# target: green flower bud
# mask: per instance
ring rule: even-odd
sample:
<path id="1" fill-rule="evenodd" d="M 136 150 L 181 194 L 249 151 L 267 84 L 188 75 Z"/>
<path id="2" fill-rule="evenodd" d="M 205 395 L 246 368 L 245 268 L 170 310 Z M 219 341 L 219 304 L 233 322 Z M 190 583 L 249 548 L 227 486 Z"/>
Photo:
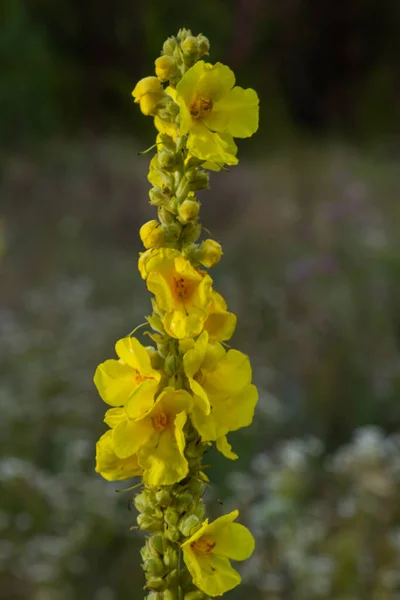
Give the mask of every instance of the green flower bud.
<path id="1" fill-rule="evenodd" d="M 176 118 L 179 113 L 179 105 L 170 97 L 165 94 L 164 101 L 157 106 L 157 112 L 158 116 L 162 119 L 171 122 L 169 123 L 174 123 Z"/>
<path id="2" fill-rule="evenodd" d="M 184 224 L 191 222 L 196 220 L 198 215 L 200 206 L 198 201 L 190 199 L 187 199 L 179 206 L 178 211 L 180 221 Z"/>
<path id="3" fill-rule="evenodd" d="M 171 55 L 167 54 L 159 57 L 155 60 L 155 71 L 158 78 L 162 81 L 167 81 L 177 75 L 177 67 L 174 59 Z"/>
<path id="4" fill-rule="evenodd" d="M 178 582 L 179 576 L 177 569 L 174 569 L 170 571 L 165 579 L 165 581 L 167 585 L 167 587 L 174 587 L 176 586 Z"/>
<path id="5" fill-rule="evenodd" d="M 174 223 L 174 215 L 168 210 L 163 206 L 158 208 L 158 216 L 162 224 L 166 226 L 171 224 Z M 166 233 L 169 234 L 169 232 Z"/>
<path id="6" fill-rule="evenodd" d="M 174 354 L 169 354 L 166 359 L 164 368 L 167 375 L 171 376 L 172 375 L 176 372 L 180 365 L 180 362 L 178 357 Z"/>
<path id="7" fill-rule="evenodd" d="M 184 200 L 187 196 L 190 189 L 190 184 L 186 176 L 181 178 L 181 180 L 176 191 L 176 197 L 180 200 Z"/>
<path id="8" fill-rule="evenodd" d="M 179 515 L 174 507 L 169 507 L 165 510 L 164 514 L 164 518 L 165 522 L 169 525 L 173 525 L 174 526 L 178 524 L 179 519 Z"/>
<path id="9" fill-rule="evenodd" d="M 201 245 L 199 251 L 198 257 L 200 261 L 204 266 L 209 268 L 215 265 L 220 261 L 222 254 L 222 248 L 220 244 L 214 240 L 210 239 L 206 239 Z"/>
<path id="10" fill-rule="evenodd" d="M 163 600 L 163 593 L 151 591 L 147 596 L 146 600 Z"/>
<path id="11" fill-rule="evenodd" d="M 189 537 L 195 533 L 198 529 L 201 524 L 200 519 L 194 515 L 190 515 L 183 517 L 179 523 L 178 527 L 181 532 L 185 537 Z"/>
<path id="12" fill-rule="evenodd" d="M 159 369 L 163 368 L 164 362 L 164 361 L 155 348 L 151 346 L 146 346 L 146 350 L 150 358 L 151 364 L 151 366 L 155 369 Z M 157 494 L 156 496 L 156 501 L 157 499 Z"/>
<path id="13" fill-rule="evenodd" d="M 148 546 L 150 551 L 153 556 L 162 556 L 164 553 L 164 540 L 162 536 L 160 535 L 154 535 L 147 539 Z"/>
<path id="14" fill-rule="evenodd" d="M 196 37 L 192 36 L 188 36 L 181 44 L 181 49 L 183 53 L 187 55 L 192 57 L 197 56 L 198 52 L 198 42 Z"/>
<path id="15" fill-rule="evenodd" d="M 165 241 L 168 243 L 174 242 L 180 238 L 182 230 L 182 226 L 178 223 L 177 222 L 173 222 L 165 226 Z"/>
<path id="16" fill-rule="evenodd" d="M 149 192 L 150 202 L 153 206 L 162 206 L 167 200 L 166 196 L 161 189 L 162 188 L 157 187 L 153 187 Z"/>
<path id="17" fill-rule="evenodd" d="M 203 189 L 207 189 L 209 185 L 209 175 L 204 171 L 197 168 L 193 168 L 186 172 L 186 177 L 189 183 L 189 187 L 191 191 L 198 191 Z"/>
<path id="18" fill-rule="evenodd" d="M 207 596 L 202 592 L 199 590 L 194 590 L 196 591 L 192 591 L 185 594 L 184 599 L 185 600 L 206 600 Z"/>
<path id="19" fill-rule="evenodd" d="M 159 174 L 161 179 L 164 186 L 170 190 L 172 190 L 174 186 L 174 175 L 163 170 L 159 170 Z"/>
<path id="20" fill-rule="evenodd" d="M 146 495 L 145 491 L 141 493 L 136 495 L 133 501 L 134 504 L 137 510 L 142 513 L 147 512 L 152 512 L 153 508 L 149 503 L 147 493 Z"/>
<path id="21" fill-rule="evenodd" d="M 171 494 L 169 490 L 165 489 L 162 489 L 155 493 L 156 500 L 160 506 L 165 507 L 169 506 L 171 502 Z"/>
<path id="22" fill-rule="evenodd" d="M 157 519 L 147 514 L 143 513 L 138 515 L 137 520 L 140 530 L 155 531 L 153 532 L 162 531 L 163 527 L 162 519 Z"/>
<path id="23" fill-rule="evenodd" d="M 201 34 L 197 35 L 197 40 L 198 54 L 197 58 L 200 58 L 205 55 L 209 53 L 210 45 L 208 38 Z"/>
<path id="24" fill-rule="evenodd" d="M 190 244 L 196 241 L 197 240 L 201 233 L 201 225 L 195 225 L 191 223 L 188 223 L 190 224 L 185 225 L 182 231 L 181 237 L 183 244 L 183 245 Z"/>
<path id="25" fill-rule="evenodd" d="M 145 589 L 147 589 L 161 591 L 166 588 L 167 583 L 166 582 L 162 577 L 156 576 L 152 576 L 148 578 L 147 579 L 146 584 L 144 588 Z M 157 597 L 161 600 L 162 600 L 162 596 L 161 594 Z"/>
<path id="26" fill-rule="evenodd" d="M 202 521 L 205 514 L 205 507 L 203 502 L 200 498 L 191 509 L 193 514 L 198 517 L 200 521 Z"/>
<path id="27" fill-rule="evenodd" d="M 202 496 L 204 492 L 206 486 L 205 482 L 203 482 L 198 479 L 193 478 L 190 482 L 188 488 L 193 495 L 193 496 L 198 497 Z"/>
<path id="28" fill-rule="evenodd" d="M 169 524 L 167 529 L 165 531 L 165 535 L 170 541 L 175 543 L 179 541 L 181 537 L 180 533 L 177 527 Z"/>
<path id="29" fill-rule="evenodd" d="M 163 592 L 163 600 L 178 600 L 176 593 L 169 589 L 168 589 Z"/>
<path id="30" fill-rule="evenodd" d="M 176 168 L 177 160 L 177 158 L 175 154 L 166 149 L 163 148 L 159 150 L 158 155 L 158 162 L 161 168 L 166 169 L 172 169 Z"/>
<path id="31" fill-rule="evenodd" d="M 167 55 L 172 55 L 175 50 L 177 47 L 177 43 L 175 38 L 174 37 L 170 37 L 164 42 L 163 47 L 163 53 Z"/>
<path id="32" fill-rule="evenodd" d="M 166 548 L 166 550 L 163 558 L 165 566 L 169 568 L 169 569 L 173 569 L 177 568 L 178 562 L 178 551 L 170 546 Z"/>
<path id="33" fill-rule="evenodd" d="M 174 501 L 174 505 L 179 513 L 184 513 L 193 502 L 194 498 L 190 491 L 184 491 L 178 494 L 177 494 Z"/>
<path id="34" fill-rule="evenodd" d="M 165 566 L 163 561 L 158 557 L 153 556 L 145 561 L 143 567 L 146 572 L 151 576 L 163 576 L 165 573 Z"/>

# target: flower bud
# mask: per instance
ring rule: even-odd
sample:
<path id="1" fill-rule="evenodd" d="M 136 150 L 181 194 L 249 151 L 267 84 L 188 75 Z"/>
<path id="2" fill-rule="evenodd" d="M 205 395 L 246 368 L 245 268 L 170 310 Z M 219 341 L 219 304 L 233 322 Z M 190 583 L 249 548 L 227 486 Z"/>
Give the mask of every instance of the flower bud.
<path id="1" fill-rule="evenodd" d="M 188 491 L 184 491 L 176 495 L 174 502 L 174 504 L 176 508 L 179 513 L 182 513 L 187 510 L 189 506 L 193 503 L 193 495 Z"/>
<path id="2" fill-rule="evenodd" d="M 177 71 L 176 64 L 174 58 L 170 55 L 162 55 L 155 60 L 155 71 L 158 78 L 162 81 L 167 81 L 176 75 L 176 69 Z"/>
<path id="3" fill-rule="evenodd" d="M 185 224 L 191 221 L 195 221 L 198 215 L 200 206 L 198 201 L 195 200 L 185 199 L 181 205 L 179 205 L 178 212 L 180 221 Z"/>
<path id="4" fill-rule="evenodd" d="M 163 556 L 164 552 L 164 541 L 162 536 L 160 535 L 154 535 L 149 538 L 148 539 L 148 544 L 151 554 L 156 557 Z"/>
<path id="5" fill-rule="evenodd" d="M 175 592 L 170 589 L 166 589 L 168 590 L 164 590 L 163 595 L 163 600 L 178 600 L 178 598 Z"/>
<path id="6" fill-rule="evenodd" d="M 170 37 L 164 42 L 163 47 L 163 53 L 167 55 L 172 55 L 175 50 L 177 46 L 177 43 L 174 37 Z"/>
<path id="7" fill-rule="evenodd" d="M 132 95 L 136 103 L 139 102 L 142 97 L 148 94 L 154 94 L 159 95 L 164 93 L 163 88 L 158 78 L 153 76 L 149 76 L 142 79 L 137 83 L 133 91 L 132 90 Z"/>
<path id="8" fill-rule="evenodd" d="M 155 590 L 162 591 L 166 586 L 166 582 L 162 577 L 158 576 L 152 576 L 148 578 L 147 577 L 146 584 L 144 588 L 145 589 Z M 160 594 L 155 594 L 154 599 L 155 600 L 162 600 L 162 595 Z"/>
<path id="9" fill-rule="evenodd" d="M 159 219 L 164 226 L 167 226 L 173 223 L 174 223 L 174 216 L 170 211 L 165 208 L 167 207 L 159 207 L 158 211 L 158 215 Z"/>
<path id="10" fill-rule="evenodd" d="M 166 374 L 170 376 L 174 374 L 177 370 L 179 366 L 179 361 L 178 357 L 174 354 L 169 354 L 166 359 L 165 362 L 165 367 L 164 367 Z"/>
<path id="11" fill-rule="evenodd" d="M 186 172 L 186 177 L 189 183 L 189 189 L 192 191 L 198 191 L 202 189 L 207 189 L 209 185 L 209 175 L 204 171 L 197 168 L 192 168 Z"/>
<path id="12" fill-rule="evenodd" d="M 159 106 L 160 101 L 166 97 L 164 93 L 161 94 L 149 93 L 144 95 L 140 99 L 140 108 L 143 114 L 147 116 L 156 116 Z"/>
<path id="13" fill-rule="evenodd" d="M 163 561 L 158 557 L 154 556 L 144 561 L 143 567 L 146 572 L 147 573 L 152 576 L 162 576 L 165 572 L 165 566 Z"/>
<path id="14" fill-rule="evenodd" d="M 163 593 L 151 591 L 147 596 L 146 600 L 163 600 Z"/>
<path id="15" fill-rule="evenodd" d="M 138 525 L 141 530 L 154 531 L 154 532 L 161 531 L 163 527 L 161 519 L 157 519 L 147 514 L 143 513 L 138 515 L 137 520 Z"/>
<path id="16" fill-rule="evenodd" d="M 153 507 L 149 502 L 148 498 L 145 492 L 136 495 L 133 501 L 134 504 L 137 510 L 142 513 L 147 512 L 151 512 L 153 511 Z"/>
<path id="17" fill-rule="evenodd" d="M 176 586 L 178 582 L 179 576 L 177 569 L 172 569 L 174 570 L 170 571 L 165 579 L 165 581 L 168 587 L 174 587 Z"/>
<path id="18" fill-rule="evenodd" d="M 220 261 L 222 254 L 222 248 L 220 244 L 214 240 L 210 239 L 206 239 L 201 245 L 199 251 L 198 258 L 204 266 L 209 268 L 215 265 Z"/>
<path id="19" fill-rule="evenodd" d="M 182 227 L 178 222 L 173 222 L 165 226 L 165 238 L 166 242 L 174 242 L 180 238 Z"/>
<path id="20" fill-rule="evenodd" d="M 163 557 L 164 563 L 169 569 L 173 569 L 177 567 L 178 563 L 178 553 L 173 547 L 169 546 L 168 546 L 165 552 Z"/>
<path id="21" fill-rule="evenodd" d="M 183 245 L 190 244 L 196 241 L 200 235 L 201 231 L 201 227 L 199 224 L 195 225 L 191 223 L 188 224 L 184 226 L 182 233 L 181 238 Z"/>
<path id="22" fill-rule="evenodd" d="M 160 506 L 165 507 L 169 506 L 171 502 L 171 492 L 166 489 L 161 488 L 155 495 L 156 500 Z"/>
<path id="23" fill-rule="evenodd" d="M 166 200 L 166 198 L 161 188 L 157 187 L 153 187 L 149 192 L 150 202 L 153 206 L 159 206 L 164 204 Z"/>
<path id="24" fill-rule="evenodd" d="M 184 599 L 185 600 L 205 600 L 207 597 L 204 593 L 199 590 L 194 590 L 196 591 L 192 591 L 185 594 Z"/>
<path id="25" fill-rule="evenodd" d="M 164 242 L 164 231 L 160 223 L 156 220 L 151 220 L 144 224 L 140 229 L 139 233 L 143 244 L 146 249 L 154 248 L 158 248 L 162 246 Z"/>
<path id="26" fill-rule="evenodd" d="M 171 541 L 175 543 L 179 541 L 181 536 L 179 531 L 177 527 L 173 525 L 168 525 L 168 529 L 167 527 L 165 531 L 165 536 Z"/>
<path id="27" fill-rule="evenodd" d="M 199 58 L 209 53 L 210 45 L 208 38 L 201 34 L 200 33 L 197 37 L 198 57 Z"/>
<path id="28" fill-rule="evenodd" d="M 178 524 L 179 519 L 179 515 L 173 507 L 168 507 L 165 512 L 164 514 L 164 518 L 165 522 L 169 524 L 174 526 Z"/>
<path id="29" fill-rule="evenodd" d="M 200 519 L 194 515 L 189 515 L 182 518 L 180 522 L 178 527 L 181 532 L 185 537 L 189 537 L 195 533 L 198 529 L 201 524 Z"/>
<path id="30" fill-rule="evenodd" d="M 190 184 L 186 176 L 181 178 L 181 180 L 176 191 L 176 196 L 179 200 L 184 199 L 185 199 L 190 189 Z"/>
<path id="31" fill-rule="evenodd" d="M 176 167 L 177 162 L 176 158 L 177 158 L 175 154 L 171 152 L 166 149 L 162 148 L 158 153 L 158 162 L 161 168 L 166 169 L 172 169 Z"/>
<path id="32" fill-rule="evenodd" d="M 191 56 L 196 56 L 198 53 L 198 42 L 196 37 L 192 36 L 188 36 L 181 44 L 181 49 L 184 54 Z"/>
<path id="33" fill-rule="evenodd" d="M 152 368 L 157 369 L 162 369 L 164 364 L 164 361 L 157 351 L 153 346 L 146 346 L 146 350 L 149 356 L 151 363 Z M 157 494 L 156 496 L 156 501 L 157 499 Z"/>

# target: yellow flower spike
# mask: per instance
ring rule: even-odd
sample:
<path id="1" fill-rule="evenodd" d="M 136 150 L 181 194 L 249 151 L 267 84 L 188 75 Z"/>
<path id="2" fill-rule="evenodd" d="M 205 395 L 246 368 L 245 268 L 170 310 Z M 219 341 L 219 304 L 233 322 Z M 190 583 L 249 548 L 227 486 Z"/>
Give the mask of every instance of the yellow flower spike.
<path id="1" fill-rule="evenodd" d="M 187 145 L 189 152 L 201 159 L 218 163 L 233 165 L 238 162 L 231 150 L 232 145 L 231 138 L 236 137 L 243 138 L 252 136 L 258 129 L 258 97 L 255 91 L 235 86 L 235 77 L 232 71 L 226 66 L 220 63 L 212 64 L 199 61 L 188 70 L 176 86 L 176 100 L 180 108 L 180 135 L 189 134 Z"/>
<path id="2" fill-rule="evenodd" d="M 249 359 L 245 354 L 233 349 L 226 352 L 220 344 L 208 344 L 208 332 L 203 332 L 196 341 L 194 347 L 186 352 L 183 359 L 184 370 L 194 397 L 194 405 L 191 417 L 194 425 L 200 434 L 203 442 L 216 441 L 218 450 L 231 459 L 237 458 L 224 437 L 229 431 L 233 431 L 249 425 L 252 421 L 258 397 L 257 389 L 251 382 L 252 373 Z"/>
<path id="3" fill-rule="evenodd" d="M 151 220 L 144 224 L 140 229 L 139 233 L 143 244 L 147 249 L 160 247 L 163 245 L 165 237 L 164 231 L 162 227 L 159 222 L 155 220 Z"/>
<path id="4" fill-rule="evenodd" d="M 234 522 L 239 514 L 237 510 L 223 516 L 209 524 L 206 518 L 199 530 L 193 535 L 181 546 L 185 563 L 193 579 L 194 584 L 201 590 L 212 597 L 219 596 L 239 585 L 242 580 L 238 572 L 232 568 L 229 559 L 240 561 L 245 560 L 250 557 L 254 550 L 255 545 L 254 538 L 246 527 Z"/>
<path id="5" fill-rule="evenodd" d="M 200 261 L 205 267 L 210 268 L 215 265 L 220 261 L 222 254 L 222 248 L 220 244 L 214 240 L 208 239 L 201 244 L 199 256 Z"/>
<path id="6" fill-rule="evenodd" d="M 212 280 L 208 275 L 194 268 L 189 261 L 184 258 L 178 253 L 165 249 L 157 253 L 153 253 L 146 262 L 144 269 L 148 272 L 147 281 L 147 287 L 155 296 L 156 302 L 159 308 L 164 311 L 163 324 L 166 331 L 173 338 L 179 339 L 196 336 L 200 333 L 208 316 L 208 308 L 211 302 Z"/>
<path id="7" fill-rule="evenodd" d="M 102 363 L 97 367 L 94 378 L 94 382 L 102 399 L 108 404 L 115 407 L 124 405 L 128 399 L 139 387 L 147 392 L 143 395 L 146 399 L 141 409 L 146 411 L 147 405 L 151 405 L 160 380 L 162 375 L 152 367 L 150 358 L 146 350 L 136 338 L 127 337 L 120 340 L 116 343 L 116 350 L 119 360 L 111 359 Z"/>
<path id="8" fill-rule="evenodd" d="M 118 458 L 113 450 L 112 439 L 112 431 L 107 431 L 98 441 L 96 445 L 96 465 L 95 469 L 101 476 L 109 481 L 123 480 L 141 475 L 143 471 L 138 462 L 138 459 L 136 455 L 123 459 Z"/>
<path id="9" fill-rule="evenodd" d="M 211 302 L 209 309 L 209 314 L 203 328 L 208 331 L 211 340 L 222 341 L 226 341 L 230 339 L 234 333 L 236 326 L 237 319 L 235 314 L 227 311 L 227 305 L 223 297 L 215 291 L 213 291 Z"/>

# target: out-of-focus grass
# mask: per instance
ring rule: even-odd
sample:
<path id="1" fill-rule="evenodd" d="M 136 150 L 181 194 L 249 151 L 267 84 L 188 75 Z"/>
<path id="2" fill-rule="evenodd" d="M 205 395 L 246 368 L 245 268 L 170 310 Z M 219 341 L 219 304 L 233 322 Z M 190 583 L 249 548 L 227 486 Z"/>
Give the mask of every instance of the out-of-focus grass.
<path id="1" fill-rule="evenodd" d="M 137 157 L 137 148 L 128 140 L 84 140 L 71 143 L 56 141 L 29 153 L 9 156 L 3 165 L 1 218 L 5 221 L 7 252 L 1 263 L 0 362 L 1 438 L 4 442 L 0 468 L 1 497 L 0 502 L 0 598 L 43 600 L 142 598 L 138 548 L 141 535 L 127 532 L 135 517 L 123 509 L 129 497 L 115 494 L 113 486 L 93 474 L 95 438 L 103 431 L 101 421 L 104 408 L 90 382 L 96 363 L 112 355 L 115 340 L 132 330 L 149 310 L 150 302 L 136 268 L 139 225 L 153 213 L 147 205 L 146 157 Z M 301 144 L 284 152 L 212 177 L 212 190 L 203 194 L 203 223 L 224 246 L 225 258 L 213 273 L 216 284 L 240 319 L 232 344 L 250 354 L 261 396 L 254 426 L 231 436 L 241 458 L 235 465 L 212 453 L 210 479 L 221 482 L 229 471 L 247 471 L 253 454 L 273 452 L 287 439 L 293 443 L 312 434 L 320 441 L 327 457 L 351 439 L 355 428 L 377 423 L 388 434 L 399 426 L 399 302 L 400 256 L 398 252 L 400 177 L 396 160 L 383 150 L 359 151 L 338 145 L 316 146 Z M 210 491 L 210 511 L 218 513 L 217 495 L 226 500 L 231 492 L 229 480 Z M 279 569 L 290 569 L 279 532 L 264 532 L 263 536 L 277 535 Z M 304 597 L 294 588 L 265 597 L 298 600 Z M 314 598 L 338 598 L 329 590 L 313 597 L 307 587 L 301 592 Z M 353 598 L 350 583 L 341 588 L 340 600 Z M 264 594 L 265 588 L 253 580 L 252 594 Z M 300 575 L 307 581 L 310 561 Z"/>

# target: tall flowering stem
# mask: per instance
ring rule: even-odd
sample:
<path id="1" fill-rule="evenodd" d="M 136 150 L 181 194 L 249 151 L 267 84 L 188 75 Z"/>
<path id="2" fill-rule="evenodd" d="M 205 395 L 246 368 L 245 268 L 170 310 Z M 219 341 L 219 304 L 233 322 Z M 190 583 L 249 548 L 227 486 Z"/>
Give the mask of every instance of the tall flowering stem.
<path id="1" fill-rule="evenodd" d="M 151 185 L 150 202 L 157 210 L 158 218 L 145 223 L 139 231 L 145 250 L 139 255 L 139 270 L 152 296 L 152 314 L 146 318 L 151 346 L 143 346 L 132 334 L 116 342 L 117 359 L 107 360 L 97 368 L 94 380 L 101 397 L 109 406 L 104 421 L 109 428 L 96 445 L 96 471 L 109 481 L 140 477 L 140 491 L 133 499 L 139 513 L 137 527 L 149 533 L 141 553 L 149 600 L 198 600 L 222 595 L 242 581 L 229 560 L 244 560 L 250 556 L 254 547 L 253 537 L 245 527 L 236 522 L 238 510 L 220 517 L 211 523 L 204 519 L 205 507 L 202 499 L 208 480 L 202 465 L 204 452 L 213 442 L 224 456 L 232 460 L 237 458 L 227 439 L 227 433 L 251 424 L 258 397 L 248 357 L 235 349 L 227 350 L 224 344 L 235 333 L 236 317 L 216 290 L 208 270 L 220 261 L 222 250 L 220 244 L 212 239 L 199 240 L 202 230 L 199 220 L 200 204 L 195 193 L 209 187 L 209 170 L 219 171 L 226 165 L 238 164 L 235 138 L 250 137 L 258 129 L 258 99 L 256 91 L 235 86 L 234 72 L 221 63 L 212 64 L 202 60 L 209 51 L 209 42 L 203 35 L 193 36 L 189 30 L 180 30 L 177 35 L 166 40 L 161 55 L 155 62 L 155 74 L 139 81 L 132 93 L 143 114 L 153 117 L 157 135 L 148 176 Z"/>

